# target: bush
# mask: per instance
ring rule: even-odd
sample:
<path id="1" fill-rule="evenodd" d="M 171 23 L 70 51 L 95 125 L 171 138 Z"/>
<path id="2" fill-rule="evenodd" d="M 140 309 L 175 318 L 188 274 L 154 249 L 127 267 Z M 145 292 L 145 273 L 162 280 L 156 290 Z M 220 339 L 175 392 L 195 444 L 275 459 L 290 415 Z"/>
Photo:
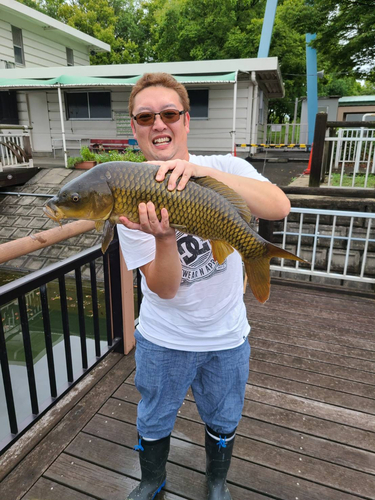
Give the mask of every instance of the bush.
<path id="1" fill-rule="evenodd" d="M 120 153 L 116 150 L 100 153 L 95 153 L 91 152 L 89 148 L 86 146 L 81 148 L 80 152 L 80 156 L 76 157 L 69 157 L 68 160 L 67 168 L 74 168 L 76 164 L 85 161 L 95 161 L 98 163 L 104 163 L 112 161 L 121 161 L 142 162 L 147 161 L 141 151 L 135 151 L 132 149 L 127 149 L 124 153 Z"/>

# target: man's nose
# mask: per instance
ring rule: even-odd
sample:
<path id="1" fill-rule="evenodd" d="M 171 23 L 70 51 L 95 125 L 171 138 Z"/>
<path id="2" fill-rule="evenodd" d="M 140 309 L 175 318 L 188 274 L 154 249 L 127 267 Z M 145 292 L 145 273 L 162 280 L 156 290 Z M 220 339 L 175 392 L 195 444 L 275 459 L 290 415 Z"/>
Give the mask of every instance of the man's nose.
<path id="1" fill-rule="evenodd" d="M 153 127 L 154 128 L 159 130 L 162 129 L 166 128 L 166 125 L 161 118 L 160 114 L 156 115 L 154 120 Z"/>

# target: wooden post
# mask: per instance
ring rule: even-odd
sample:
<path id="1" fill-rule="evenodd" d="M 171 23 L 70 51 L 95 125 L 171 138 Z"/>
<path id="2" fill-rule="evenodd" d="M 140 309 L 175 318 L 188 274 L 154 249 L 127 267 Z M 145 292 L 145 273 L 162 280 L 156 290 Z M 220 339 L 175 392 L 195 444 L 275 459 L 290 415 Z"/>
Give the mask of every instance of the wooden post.
<path id="1" fill-rule="evenodd" d="M 316 118 L 314 135 L 312 155 L 310 176 L 309 183 L 309 187 L 319 187 L 320 183 L 321 173 L 326 132 L 327 124 L 327 113 L 317 113 Z"/>
<path id="2" fill-rule="evenodd" d="M 123 331 L 124 354 L 128 354 L 135 346 L 134 329 L 135 331 L 134 304 L 134 295 L 133 272 L 128 270 L 120 247 L 119 251 L 120 255 L 121 283 L 122 291 Z"/>

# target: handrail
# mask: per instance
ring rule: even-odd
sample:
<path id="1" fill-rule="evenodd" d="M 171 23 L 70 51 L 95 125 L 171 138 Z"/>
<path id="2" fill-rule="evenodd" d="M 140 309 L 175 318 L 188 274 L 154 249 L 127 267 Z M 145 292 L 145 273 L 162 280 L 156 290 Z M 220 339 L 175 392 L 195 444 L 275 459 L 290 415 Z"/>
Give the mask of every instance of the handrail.
<path id="1" fill-rule="evenodd" d="M 38 250 L 80 234 L 91 230 L 95 228 L 95 223 L 91 221 L 82 220 L 84 221 L 76 221 L 38 233 L 35 233 L 25 237 L 7 242 L 0 245 L 0 264 L 29 253 Z"/>

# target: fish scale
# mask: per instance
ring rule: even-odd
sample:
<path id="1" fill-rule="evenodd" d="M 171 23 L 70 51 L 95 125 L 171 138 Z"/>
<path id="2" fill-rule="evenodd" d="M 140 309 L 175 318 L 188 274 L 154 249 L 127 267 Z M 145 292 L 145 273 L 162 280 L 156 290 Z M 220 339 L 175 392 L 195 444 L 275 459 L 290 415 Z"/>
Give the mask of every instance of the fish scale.
<path id="1" fill-rule="evenodd" d="M 198 236 L 205 240 L 210 240 L 214 258 L 221 264 L 235 248 L 243 258 L 250 286 L 257 299 L 262 302 L 268 299 L 270 287 L 269 261 L 273 257 L 289 259 L 305 262 L 304 260 L 266 241 L 251 229 L 250 224 L 251 214 L 243 199 L 227 186 L 209 177 L 191 178 L 184 189 L 169 191 L 167 187 L 170 174 L 161 182 L 154 180 L 159 167 L 144 163 L 120 162 L 109 162 L 95 167 L 86 173 L 66 184 L 57 196 L 48 201 L 45 208 L 46 215 L 57 221 L 64 218 L 92 219 L 98 221 L 105 221 L 102 249 L 106 250 L 113 236 L 113 229 L 120 216 L 125 216 L 133 222 L 139 222 L 139 203 L 153 201 L 159 220 L 162 207 L 167 209 L 171 226 L 181 231 Z"/>

